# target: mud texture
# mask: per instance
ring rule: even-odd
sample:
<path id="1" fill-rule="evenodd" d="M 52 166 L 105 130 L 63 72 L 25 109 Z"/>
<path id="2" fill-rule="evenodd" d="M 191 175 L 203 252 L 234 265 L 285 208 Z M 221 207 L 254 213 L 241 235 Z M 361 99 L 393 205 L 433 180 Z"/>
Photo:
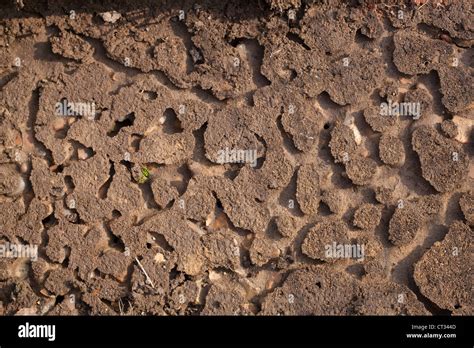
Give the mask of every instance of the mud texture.
<path id="1" fill-rule="evenodd" d="M 256 0 L 252 1 L 125 1 L 2 0 L 0 12 L 0 244 L 37 247 L 37 257 L 0 257 L 0 314 L 83 315 L 474 315 L 472 284 L 474 205 L 474 110 L 474 10 L 471 0 L 391 1 Z M 363 253 L 358 256 L 334 253 L 337 245 Z"/>

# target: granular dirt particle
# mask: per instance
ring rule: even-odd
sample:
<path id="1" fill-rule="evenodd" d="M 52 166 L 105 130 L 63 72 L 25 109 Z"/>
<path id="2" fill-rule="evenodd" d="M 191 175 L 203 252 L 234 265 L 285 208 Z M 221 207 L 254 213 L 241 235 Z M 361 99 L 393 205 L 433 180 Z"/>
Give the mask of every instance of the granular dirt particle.
<path id="1" fill-rule="evenodd" d="M 456 137 L 458 134 L 458 130 L 456 124 L 451 120 L 445 120 L 440 124 L 441 130 L 445 136 L 451 139 L 456 138 Z"/>
<path id="2" fill-rule="evenodd" d="M 354 222 L 353 220 L 354 225 L 362 229 L 375 229 L 380 222 L 381 216 L 381 210 L 380 206 L 375 205 L 366 203 L 360 206 L 356 211 L 354 215 Z"/>
<path id="3" fill-rule="evenodd" d="M 356 185 L 367 185 L 375 175 L 377 168 L 375 161 L 370 158 L 359 156 L 350 159 L 346 166 L 346 171 L 347 175 L 352 182 Z"/>
<path id="4" fill-rule="evenodd" d="M 381 160 L 385 163 L 392 166 L 399 166 L 403 164 L 405 157 L 404 149 L 402 141 L 398 138 L 389 134 L 383 134 L 380 139 L 379 144 L 379 155 Z"/>
<path id="5" fill-rule="evenodd" d="M 302 244 L 302 252 L 313 259 L 330 262 L 334 262 L 338 260 L 337 258 L 326 255 L 326 246 L 330 245 L 334 242 L 338 244 L 347 244 L 349 241 L 347 234 L 347 229 L 343 222 L 339 220 L 329 219 L 317 224 L 309 230 L 307 235 Z"/>

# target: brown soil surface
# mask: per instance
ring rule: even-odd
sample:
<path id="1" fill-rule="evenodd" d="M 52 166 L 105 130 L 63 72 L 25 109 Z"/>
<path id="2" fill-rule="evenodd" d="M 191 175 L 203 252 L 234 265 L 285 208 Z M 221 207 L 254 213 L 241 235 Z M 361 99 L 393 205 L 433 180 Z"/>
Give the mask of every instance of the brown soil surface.
<path id="1" fill-rule="evenodd" d="M 0 314 L 79 315 L 409 315 L 474 315 L 472 288 L 474 205 L 474 59 L 474 8 L 470 0 L 395 1 L 245 0 L 163 1 L 0 0 L 0 243 L 38 246 L 37 259 L 0 257 Z M 326 253 L 331 245 L 362 246 L 363 257 L 341 257 Z"/>

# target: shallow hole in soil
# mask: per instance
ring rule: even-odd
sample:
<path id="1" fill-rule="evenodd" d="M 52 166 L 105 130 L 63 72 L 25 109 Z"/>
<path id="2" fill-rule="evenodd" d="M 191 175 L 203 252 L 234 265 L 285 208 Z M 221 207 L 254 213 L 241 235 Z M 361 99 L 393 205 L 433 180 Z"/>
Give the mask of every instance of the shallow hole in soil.
<path id="1" fill-rule="evenodd" d="M 125 117 L 122 121 L 116 120 L 115 123 L 114 128 L 110 131 L 106 134 L 110 137 L 114 137 L 118 134 L 121 129 L 125 127 L 129 127 L 133 125 L 135 119 L 135 115 L 133 112 L 125 116 Z"/>
<path id="2" fill-rule="evenodd" d="M 58 295 L 55 300 L 55 305 L 57 305 L 63 302 L 64 300 L 64 296 L 62 295 Z"/>
<path id="3" fill-rule="evenodd" d="M 174 110 L 170 108 L 169 108 L 165 110 L 163 115 L 164 119 L 163 128 L 163 132 L 166 134 L 171 134 L 182 133 L 183 131 L 180 120 L 178 118 Z"/>
<path id="4" fill-rule="evenodd" d="M 305 43 L 303 39 L 296 34 L 294 33 L 287 33 L 286 37 L 290 40 L 300 45 L 305 49 L 309 51 L 311 48 Z"/>
<path id="5" fill-rule="evenodd" d="M 165 237 L 161 234 L 157 232 L 152 232 L 150 231 L 149 233 L 152 237 L 153 241 L 162 249 L 166 251 L 170 252 L 174 251 L 174 249 L 167 241 Z"/>
<path id="6" fill-rule="evenodd" d="M 114 209 L 112 212 L 112 217 L 116 219 L 117 218 L 121 217 L 122 215 L 120 211 Z"/>
<path id="7" fill-rule="evenodd" d="M 54 226 L 57 222 L 57 220 L 54 215 L 54 212 L 49 215 L 49 216 L 42 220 L 42 223 L 45 228 L 48 228 Z"/>
<path id="8" fill-rule="evenodd" d="M 72 177 L 68 175 L 67 175 L 64 177 L 64 181 L 67 188 L 67 193 L 70 193 L 74 191 L 75 187 Z"/>

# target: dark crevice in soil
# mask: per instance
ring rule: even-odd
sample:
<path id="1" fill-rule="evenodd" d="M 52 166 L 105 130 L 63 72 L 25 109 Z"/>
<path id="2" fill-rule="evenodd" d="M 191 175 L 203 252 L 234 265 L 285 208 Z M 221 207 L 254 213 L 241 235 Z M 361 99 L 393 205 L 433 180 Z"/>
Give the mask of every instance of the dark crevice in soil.
<path id="1" fill-rule="evenodd" d="M 304 41 L 302 38 L 295 33 L 291 32 L 288 32 L 286 36 L 288 39 L 300 45 L 306 50 L 310 51 L 311 49 Z"/>
<path id="2" fill-rule="evenodd" d="M 278 116 L 276 121 L 278 129 L 280 132 L 281 136 L 283 140 L 283 145 L 286 151 L 290 154 L 295 155 L 301 153 L 302 153 L 302 151 L 296 148 L 295 143 L 294 145 L 293 137 L 287 132 L 285 130 L 282 123 L 282 115 Z"/>
<path id="3" fill-rule="evenodd" d="M 125 127 L 129 127 L 133 126 L 135 118 L 135 113 L 133 112 L 125 116 L 123 120 L 116 120 L 113 129 L 107 132 L 107 136 L 111 137 L 115 137 L 120 131 L 121 129 Z"/>
<path id="4" fill-rule="evenodd" d="M 333 101 L 328 93 L 329 92 L 324 91 L 321 93 L 316 97 L 319 104 L 322 109 L 330 112 L 335 110 L 339 110 L 344 107 L 338 104 Z"/>
<path id="5" fill-rule="evenodd" d="M 382 51 L 382 58 L 385 64 L 387 64 L 386 71 L 388 77 L 392 78 L 397 79 L 406 75 L 400 72 L 395 65 L 393 61 L 393 53 L 395 49 L 395 45 L 394 43 L 393 36 L 384 37 L 381 41 Z"/>
<path id="6" fill-rule="evenodd" d="M 234 180 L 237 178 L 240 173 L 240 171 L 244 166 L 244 164 L 238 164 L 240 163 L 235 164 L 233 163 L 229 163 L 231 164 L 226 164 L 226 168 L 227 168 L 223 175 L 227 178 L 233 181 Z"/>
<path id="7" fill-rule="evenodd" d="M 134 77 L 141 72 L 139 69 L 131 67 L 126 67 L 121 63 L 114 60 L 109 57 L 107 52 L 103 44 L 102 40 L 93 38 L 74 31 L 74 33 L 83 39 L 87 42 L 94 48 L 94 52 L 93 57 L 96 61 L 105 65 L 112 70 L 118 72 L 124 73 L 130 78 Z"/>
<path id="8" fill-rule="evenodd" d="M 186 191 L 190 181 L 193 177 L 193 173 L 190 169 L 187 164 L 184 164 L 179 167 L 178 166 L 177 172 L 182 176 L 182 180 L 178 181 L 172 181 L 171 184 L 177 189 L 180 196 L 182 196 Z"/>
<path id="9" fill-rule="evenodd" d="M 252 168 L 255 170 L 261 169 L 266 159 L 266 157 L 268 146 L 264 138 L 256 133 L 253 133 L 257 140 L 263 147 L 264 150 L 264 154 L 256 159 L 256 165 Z M 252 166 L 255 164 L 251 163 Z"/>
<path id="10" fill-rule="evenodd" d="M 265 231 L 265 235 L 271 240 L 275 241 L 281 239 L 281 236 L 279 232 L 278 233 L 278 228 L 275 219 L 275 217 L 272 217 L 268 224 L 266 229 Z"/>
<path id="11" fill-rule="evenodd" d="M 356 43 L 363 49 L 367 48 L 365 47 L 373 43 L 373 40 L 363 34 L 362 33 L 360 28 L 356 31 L 355 38 L 355 43 Z"/>
<path id="12" fill-rule="evenodd" d="M 232 41 L 232 46 L 236 47 L 239 46 L 244 48 L 245 56 L 247 61 L 249 65 L 252 70 L 252 79 L 254 84 L 259 88 L 270 85 L 271 83 L 261 72 L 261 67 L 263 62 L 264 52 L 264 47 L 255 39 L 239 38 Z"/>
<path id="13" fill-rule="evenodd" d="M 150 235 L 152 236 L 154 241 L 159 247 L 165 251 L 172 252 L 174 251 L 174 249 L 167 241 L 164 235 L 158 232 L 150 231 Z"/>
<path id="14" fill-rule="evenodd" d="M 205 155 L 206 151 L 205 148 L 205 144 L 204 135 L 207 129 L 208 123 L 209 122 L 205 122 L 198 130 L 193 131 L 193 135 L 195 139 L 195 146 L 193 150 L 192 160 L 208 167 L 216 165 L 208 159 Z"/>
<path id="15" fill-rule="evenodd" d="M 94 156 L 96 153 L 92 147 L 88 147 L 84 145 L 78 141 L 71 139 L 67 140 L 71 145 L 74 151 L 72 157 L 69 159 L 72 161 L 82 160 L 79 157 L 79 149 L 87 158 L 88 159 Z"/>
<path id="16" fill-rule="evenodd" d="M 280 274 L 280 278 L 277 283 L 276 281 L 270 289 L 266 289 L 261 292 L 257 295 L 250 299 L 250 303 L 254 304 L 257 310 L 255 314 L 256 314 L 260 313 L 262 309 L 262 305 L 265 299 L 268 295 L 272 293 L 278 288 L 282 287 L 288 277 L 293 271 L 294 270 L 289 270 Z"/>
<path id="17" fill-rule="evenodd" d="M 140 144 L 144 137 L 144 135 L 138 134 L 132 134 L 131 136 L 131 140 L 130 145 L 135 153 L 140 151 Z"/>
<path id="18" fill-rule="evenodd" d="M 64 182 L 67 189 L 66 193 L 69 194 L 70 194 L 74 191 L 75 187 L 72 177 L 68 175 L 67 175 L 65 176 L 64 177 Z"/>
<path id="19" fill-rule="evenodd" d="M 4 86 L 5 86 L 11 81 L 19 75 L 18 71 L 14 71 L 14 72 L 3 74 L 0 77 L 0 91 L 2 90 Z"/>
<path id="20" fill-rule="evenodd" d="M 204 62 L 202 54 L 194 45 L 192 41 L 192 37 L 188 30 L 188 29 L 184 22 L 180 21 L 176 21 L 170 20 L 171 27 L 175 35 L 181 38 L 184 45 L 187 51 L 186 66 L 186 74 L 190 74 L 194 69 L 194 64 L 199 64 Z"/>
<path id="21" fill-rule="evenodd" d="M 175 112 L 172 108 L 167 108 L 164 112 L 163 116 L 165 117 L 165 121 L 163 125 L 163 132 L 166 134 L 173 134 L 182 133 L 183 131 L 182 125 Z"/>
<path id="22" fill-rule="evenodd" d="M 143 183 L 138 185 L 140 189 L 142 194 L 142 198 L 144 201 L 147 209 L 151 209 L 160 210 L 160 206 L 156 203 L 151 186 L 151 182 L 152 181 L 148 180 L 147 181 Z"/>
<path id="23" fill-rule="evenodd" d="M 307 235 L 310 229 L 316 224 L 311 223 L 306 225 L 298 231 L 296 236 L 292 244 L 292 255 L 295 262 L 300 262 L 305 264 L 318 265 L 326 263 L 319 260 L 315 260 L 307 256 L 303 253 L 301 249 L 303 242 Z"/>
<path id="24" fill-rule="evenodd" d="M 429 24 L 423 23 L 418 23 L 417 26 L 417 30 L 432 39 L 438 40 L 442 40 L 442 37 L 445 37 L 448 42 L 463 50 L 466 50 L 466 47 L 462 46 L 458 44 L 457 40 L 452 37 L 451 37 L 450 33 L 444 30 Z"/>
<path id="25" fill-rule="evenodd" d="M 328 205 L 326 203 L 320 202 L 319 206 L 318 207 L 318 215 L 323 216 L 329 216 L 333 214 L 330 209 Z"/>
<path id="26" fill-rule="evenodd" d="M 225 105 L 226 103 L 225 101 L 221 100 L 214 96 L 211 90 L 207 89 L 203 89 L 201 86 L 197 85 L 198 86 L 194 86 L 190 89 L 188 91 L 194 94 L 197 98 L 203 102 L 212 104 L 221 105 Z"/>
<path id="27" fill-rule="evenodd" d="M 441 92 L 441 88 L 438 74 L 434 71 L 432 71 L 425 75 L 419 76 L 417 81 L 425 86 L 432 97 L 431 107 L 433 112 L 437 114 L 445 117 L 450 114 L 450 113 L 442 103 L 442 98 L 443 96 Z"/>
<path id="28" fill-rule="evenodd" d="M 356 279 L 360 280 L 364 277 L 366 273 L 365 274 L 364 266 L 361 264 L 351 264 L 353 265 L 349 265 L 345 270 L 347 273 L 355 277 Z"/>
<path id="29" fill-rule="evenodd" d="M 32 97 L 28 105 L 29 107 L 29 114 L 26 127 L 27 125 L 26 131 L 29 137 L 33 140 L 33 144 L 39 156 L 44 158 L 48 163 L 50 167 L 54 164 L 52 153 L 45 145 L 36 138 L 35 133 L 36 118 L 39 110 L 39 102 L 41 90 L 41 87 L 37 87 L 32 93 Z"/>
<path id="30" fill-rule="evenodd" d="M 279 197 L 278 201 L 280 205 L 288 210 L 293 216 L 300 217 L 305 216 L 301 210 L 298 202 L 296 198 L 297 173 L 296 169 L 287 187 L 283 189 Z"/>
<path id="31" fill-rule="evenodd" d="M 110 160 L 109 161 L 110 166 L 109 173 L 109 179 L 99 188 L 98 192 L 98 196 L 99 198 L 104 200 L 108 198 L 107 197 L 108 190 L 112 182 L 116 171 L 115 172 L 114 162 Z"/>
<path id="32" fill-rule="evenodd" d="M 108 237 L 108 246 L 113 249 L 119 251 L 120 253 L 124 253 L 125 251 L 125 245 L 121 237 L 114 234 L 110 226 L 110 223 L 112 220 L 103 223 L 103 228 L 106 232 Z"/>
<path id="33" fill-rule="evenodd" d="M 216 216 L 222 216 L 223 219 L 230 230 L 236 233 L 240 236 L 242 237 L 246 237 L 249 235 L 255 234 L 251 231 L 240 228 L 235 226 L 229 216 L 226 212 L 219 197 L 217 193 L 213 191 L 211 191 L 216 203 L 216 208 L 215 212 Z M 243 257 L 242 253 L 240 257 Z"/>

